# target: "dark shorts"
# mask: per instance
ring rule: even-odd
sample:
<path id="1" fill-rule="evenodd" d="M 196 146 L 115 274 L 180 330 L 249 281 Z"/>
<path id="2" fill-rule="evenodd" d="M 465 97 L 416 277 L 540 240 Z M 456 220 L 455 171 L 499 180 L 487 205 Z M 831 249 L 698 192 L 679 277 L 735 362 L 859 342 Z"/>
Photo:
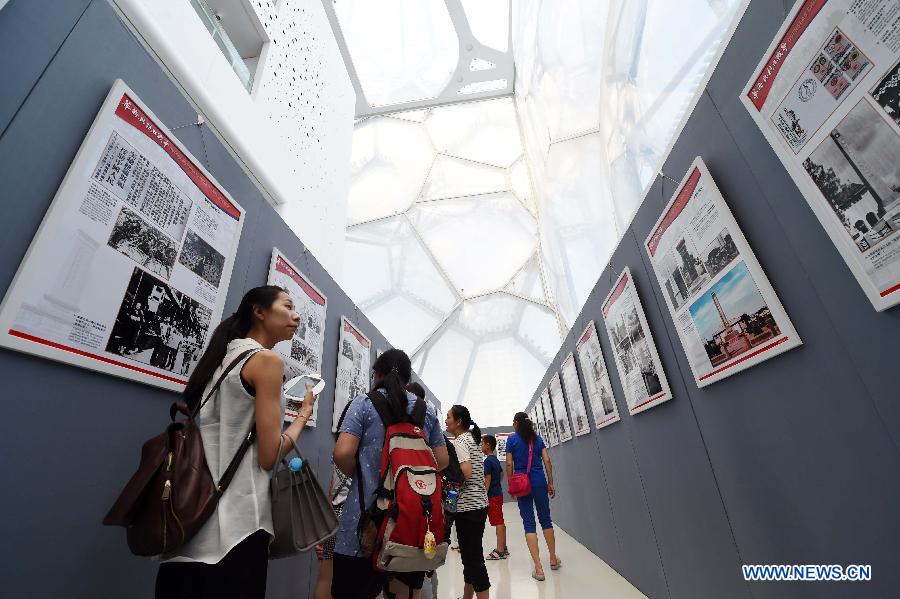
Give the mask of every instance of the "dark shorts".
<path id="1" fill-rule="evenodd" d="M 488 514 L 488 519 L 491 526 L 497 526 L 505 524 L 503 512 L 503 496 L 489 497 Z"/>
<path id="2" fill-rule="evenodd" d="M 378 596 L 386 587 L 389 580 L 394 579 L 399 581 L 414 590 L 422 589 L 425 572 L 381 573 L 375 573 L 370 559 L 335 553 L 333 559 L 333 574 L 331 592 L 334 599 L 372 599 Z"/>

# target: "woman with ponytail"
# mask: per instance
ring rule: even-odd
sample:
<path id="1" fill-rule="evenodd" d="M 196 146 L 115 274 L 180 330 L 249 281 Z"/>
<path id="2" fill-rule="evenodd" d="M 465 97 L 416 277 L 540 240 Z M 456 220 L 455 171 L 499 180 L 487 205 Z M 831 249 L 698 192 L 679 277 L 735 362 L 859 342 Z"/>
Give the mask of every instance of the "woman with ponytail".
<path id="1" fill-rule="evenodd" d="M 289 295 L 279 287 L 263 286 L 248 290 L 235 312 L 217 327 L 184 390 L 184 399 L 192 410 L 200 406 L 196 419 L 202 439 L 206 461 L 214 480 L 219 480 L 249 432 L 255 432 L 255 439 L 241 460 L 231 483 L 218 500 L 216 509 L 197 534 L 172 555 L 165 555 L 156 580 L 156 599 L 205 597 L 255 599 L 265 598 L 269 546 L 273 533 L 268 471 L 275 466 L 280 440 L 289 448 L 298 439 L 313 410 L 315 398 L 308 388 L 297 419 L 282 432 L 283 407 L 283 361 L 272 349 L 277 342 L 291 339 L 301 320 Z M 207 399 L 215 382 L 225 376 L 216 391 Z"/>
<path id="2" fill-rule="evenodd" d="M 490 579 L 487 572 L 483 550 L 483 538 L 488 512 L 488 499 L 485 484 L 483 454 L 480 447 L 481 439 L 481 430 L 472 419 L 467 407 L 460 405 L 453 405 L 448 412 L 445 423 L 448 432 L 455 437 L 454 446 L 459 463 L 466 481 L 459 493 L 456 513 L 452 515 L 452 522 L 455 524 L 463 568 L 463 575 L 465 584 L 463 598 L 471 599 L 473 595 L 480 599 L 489 598 Z"/>
<path id="3" fill-rule="evenodd" d="M 552 464 L 549 453 L 542 438 L 535 431 L 534 424 L 526 413 L 520 411 L 514 415 L 513 425 L 515 432 L 507 438 L 506 453 L 507 480 L 511 479 L 513 474 L 529 474 L 531 493 L 517 498 L 518 505 L 526 535 L 526 542 L 534 564 L 532 575 L 536 580 L 543 581 L 545 576 L 541 562 L 536 531 L 535 508 L 549 550 L 551 570 L 558 570 L 561 566 L 561 561 L 555 551 L 555 536 L 550 513 L 550 499 L 555 497 Z M 532 457 L 529 470 L 529 453 Z"/>
<path id="4" fill-rule="evenodd" d="M 359 541 L 357 531 L 361 513 L 359 485 L 367 508 L 373 502 L 378 485 L 385 428 L 370 398 L 365 394 L 352 399 L 341 418 L 333 458 L 334 464 L 345 474 L 352 477 L 348 497 L 340 517 L 340 524 L 335 543 L 331 592 L 334 599 L 371 599 L 386 586 L 387 597 L 412 598 L 419 599 L 425 572 L 391 573 L 391 580 L 374 571 L 371 560 L 359 556 Z M 398 349 L 388 349 L 376 360 L 373 369 L 373 389 L 384 397 L 394 421 L 403 421 L 412 412 L 418 398 L 405 389 L 411 377 L 411 363 L 406 353 Z M 436 410 L 432 404 L 428 404 L 424 424 L 424 434 L 433 452 L 439 470 L 445 468 L 449 462 L 445 441 L 440 429 Z"/>

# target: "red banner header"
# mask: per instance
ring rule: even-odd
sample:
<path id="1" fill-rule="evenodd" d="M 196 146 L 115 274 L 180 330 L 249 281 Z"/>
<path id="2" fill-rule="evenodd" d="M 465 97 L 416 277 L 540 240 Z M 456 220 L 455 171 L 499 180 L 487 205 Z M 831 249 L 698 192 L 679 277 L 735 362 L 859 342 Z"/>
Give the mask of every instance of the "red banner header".
<path id="1" fill-rule="evenodd" d="M 368 339 L 352 325 L 349 321 L 345 320 L 344 323 L 344 331 L 353 334 L 360 343 L 366 348 L 370 348 L 370 343 Z"/>
<path id="2" fill-rule="evenodd" d="M 280 272 L 288 276 L 317 304 L 323 306 L 327 305 L 324 297 L 312 287 L 310 283 L 304 278 L 302 274 L 293 269 L 283 258 L 279 256 L 276 261 L 276 271 Z"/>
<path id="3" fill-rule="evenodd" d="M 695 167 L 689 178 L 679 192 L 675 200 L 665 215 L 650 239 L 647 244 L 651 257 L 655 257 L 655 254 L 662 236 L 684 209 L 693 193 L 699 180 L 700 174 L 699 168 Z"/>
<path id="4" fill-rule="evenodd" d="M 603 306 L 603 312 L 604 318 L 606 318 L 610 308 L 622 294 L 629 280 L 628 272 L 622 274 L 613 292 Z"/>
<path id="5" fill-rule="evenodd" d="M 583 344 L 587 342 L 594 331 L 594 325 L 591 321 L 582 336 L 579 340 L 576 347 L 580 349 Z"/>
<path id="6" fill-rule="evenodd" d="M 805 0 L 805 1 L 771 55 L 747 95 L 753 105 L 760 111 L 765 103 L 775 78 L 788 55 L 798 40 L 821 9 L 826 4 L 827 0 Z"/>
<path id="7" fill-rule="evenodd" d="M 240 220 L 241 212 L 178 147 L 146 114 L 131 98 L 123 94 L 115 113 L 120 118 L 140 131 L 162 148 L 176 163 L 213 204 L 217 206 L 227 214 L 236 220 Z"/>

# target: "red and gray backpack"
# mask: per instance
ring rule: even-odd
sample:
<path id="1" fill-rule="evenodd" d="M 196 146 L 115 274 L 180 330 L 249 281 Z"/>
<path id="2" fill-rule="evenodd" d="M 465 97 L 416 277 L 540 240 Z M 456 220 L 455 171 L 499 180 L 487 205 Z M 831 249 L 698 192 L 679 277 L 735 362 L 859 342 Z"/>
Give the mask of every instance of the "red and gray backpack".
<path id="1" fill-rule="evenodd" d="M 385 434 L 378 487 L 374 503 L 366 511 L 361 484 L 358 485 L 362 517 L 359 526 L 361 555 L 372 557 L 374 568 L 379 571 L 400 572 L 431 571 L 444 564 L 448 547 L 444 534 L 444 518 L 441 493 L 441 481 L 434 456 L 425 436 L 424 425 L 427 407 L 423 399 L 417 399 L 413 412 L 403 422 L 396 422 L 387 404 L 387 399 L 377 390 L 368 394 L 385 428 Z"/>

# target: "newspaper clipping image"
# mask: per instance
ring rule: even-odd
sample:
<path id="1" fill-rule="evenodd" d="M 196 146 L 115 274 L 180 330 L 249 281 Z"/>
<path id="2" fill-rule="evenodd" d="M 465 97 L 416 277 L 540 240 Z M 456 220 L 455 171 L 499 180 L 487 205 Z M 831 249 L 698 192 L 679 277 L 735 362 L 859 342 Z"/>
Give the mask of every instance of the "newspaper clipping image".
<path id="1" fill-rule="evenodd" d="M 626 267 L 620 275 L 602 307 L 606 329 L 609 336 L 629 411 L 633 415 L 667 401 L 672 397 L 665 374 L 629 269 Z"/>
<path id="2" fill-rule="evenodd" d="M 506 442 L 511 433 L 496 433 L 495 436 L 497 444 L 496 447 L 496 455 L 499 460 L 505 467 L 506 455 Z"/>
<path id="3" fill-rule="evenodd" d="M 569 406 L 573 422 L 575 436 L 580 436 L 590 433 L 590 424 L 588 420 L 584 399 L 576 368 L 574 355 L 571 352 L 562 363 L 561 371 L 565 394 L 569 401 Z"/>
<path id="4" fill-rule="evenodd" d="M 545 388 L 542 394 L 541 404 L 544 416 L 544 422 L 546 438 L 551 448 L 557 446 L 560 442 L 551 401 L 549 388 Z"/>
<path id="5" fill-rule="evenodd" d="M 645 246 L 686 355 L 689 359 L 696 384 L 701 387 L 722 379 L 800 345 L 801 341 L 705 165 L 698 156 L 646 240 Z"/>
<path id="6" fill-rule="evenodd" d="M 900 0 L 799 0 L 783 24 L 742 92 L 741 101 L 774 149 L 877 311 L 900 303 L 900 113 Z"/>
<path id="7" fill-rule="evenodd" d="M 324 350 L 324 334 L 326 322 L 327 299 L 277 248 L 273 248 L 267 284 L 281 287 L 290 295 L 296 312 L 300 315 L 300 322 L 292 339 L 277 344 L 274 348 L 282 357 L 285 364 L 286 378 L 308 374 L 321 375 Z M 287 394 L 284 422 L 292 422 L 296 418 L 303 398 Z M 313 413 L 306 426 L 316 426 L 318 407 L 317 401 Z"/>
<path id="8" fill-rule="evenodd" d="M 550 382 L 549 387 L 549 392 L 554 415 L 555 426 L 558 437 L 560 443 L 565 442 L 572 439 L 572 430 L 567 407 L 561 384 L 559 373 L 555 373 Z"/>
<path id="9" fill-rule="evenodd" d="M 0 344 L 7 347 L 176 391 L 182 390 L 222 312 L 243 222 L 243 211 L 224 191 L 123 82 L 117 80 L 84 139 L 0 308 Z M 214 258 L 215 266 L 196 269 L 185 265 L 197 246 Z"/>
<path id="10" fill-rule="evenodd" d="M 543 421 L 543 415 L 541 402 L 541 398 L 538 398 L 535 402 L 531 415 L 534 426 L 537 433 L 539 435 L 546 440 L 545 431 Z"/>
<path id="11" fill-rule="evenodd" d="M 590 321 L 576 344 L 576 351 L 582 374 L 584 378 L 596 428 L 600 429 L 620 420 L 619 414 L 602 349 L 596 329 L 594 321 Z"/>
<path id="12" fill-rule="evenodd" d="M 337 424 L 346 405 L 355 398 L 369 391 L 370 381 L 370 358 L 371 342 L 350 320 L 342 315 L 338 351 L 332 431 L 337 433 Z"/>

